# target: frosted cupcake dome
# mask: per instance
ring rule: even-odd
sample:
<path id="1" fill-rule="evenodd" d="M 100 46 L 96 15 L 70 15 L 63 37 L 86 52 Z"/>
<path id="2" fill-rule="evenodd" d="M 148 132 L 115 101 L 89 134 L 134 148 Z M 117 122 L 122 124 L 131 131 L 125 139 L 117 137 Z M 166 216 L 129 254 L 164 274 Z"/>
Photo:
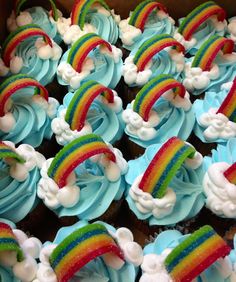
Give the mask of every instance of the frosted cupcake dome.
<path id="1" fill-rule="evenodd" d="M 58 62 L 61 56 L 62 52 L 61 48 L 38 26 L 33 24 L 29 24 L 21 27 L 16 30 L 9 35 L 3 44 L 2 49 L 2 58 L 0 62 L 0 75 L 4 77 L 13 74 L 27 74 L 33 77 L 38 80 L 41 84 L 46 85 L 50 83 L 53 79 L 56 73 Z M 35 37 L 41 37 L 36 39 Z"/>
<path id="2" fill-rule="evenodd" d="M 119 201 L 121 198 L 125 189 L 124 175 L 127 169 L 127 164 L 120 151 L 107 144 L 98 136 L 94 134 L 90 134 L 78 138 L 67 145 L 52 159 L 48 159 L 44 164 L 41 171 L 41 179 L 38 186 L 38 195 L 50 209 L 60 216 L 76 216 L 82 219 L 90 220 L 98 217 L 106 212 L 113 201 Z"/>
<path id="3" fill-rule="evenodd" d="M 69 281 L 78 279 L 82 281 L 106 281 L 123 282 L 127 281 L 134 282 L 137 274 L 138 268 L 142 261 L 143 256 L 141 247 L 134 241 L 132 232 L 125 228 L 121 228 L 117 229 L 103 222 L 97 222 L 90 224 L 85 221 L 81 221 L 71 226 L 62 228 L 59 230 L 53 242 L 46 242 L 43 247 L 40 256 L 41 261 L 37 273 L 37 278 L 39 282 L 55 281 Z"/>
<path id="4" fill-rule="evenodd" d="M 174 20 L 168 15 L 166 7 L 162 4 L 151 0 L 147 0 L 140 3 L 130 15 L 127 19 L 121 21 L 119 25 L 120 33 L 120 38 L 122 41 L 124 48 L 128 50 L 138 49 L 139 46 L 145 41 L 158 34 L 168 34 L 173 35 L 175 27 L 174 26 Z"/>
<path id="5" fill-rule="evenodd" d="M 174 38 L 178 40 L 182 44 L 183 44 L 186 49 L 186 53 L 190 53 L 191 55 L 195 55 L 205 41 L 209 39 L 211 36 L 216 35 L 224 36 L 226 32 L 227 28 L 226 13 L 223 8 L 222 8 L 213 1 L 207 1 L 197 7 L 184 18 L 179 20 L 179 28 L 175 31 Z"/>
<path id="6" fill-rule="evenodd" d="M 93 80 L 98 82 L 110 88 L 114 89 L 119 82 L 121 77 L 122 59 L 122 54 L 121 50 L 110 44 L 104 40 L 100 37 L 93 33 L 88 33 L 76 41 L 68 51 L 64 54 L 58 67 L 57 74 L 59 84 L 67 86 L 73 91 L 77 90 L 80 86 L 82 82 L 89 80 Z"/>

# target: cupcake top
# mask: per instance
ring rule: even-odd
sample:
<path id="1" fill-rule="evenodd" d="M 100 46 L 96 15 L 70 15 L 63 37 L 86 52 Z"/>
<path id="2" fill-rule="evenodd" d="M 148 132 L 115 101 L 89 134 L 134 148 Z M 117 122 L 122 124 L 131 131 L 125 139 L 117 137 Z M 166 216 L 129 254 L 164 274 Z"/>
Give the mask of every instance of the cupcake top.
<path id="1" fill-rule="evenodd" d="M 217 35 L 224 36 L 226 32 L 227 28 L 226 13 L 223 8 L 219 6 L 213 1 L 207 1 L 197 7 L 184 18 L 179 19 L 179 28 L 175 31 L 174 38 L 178 40 L 186 49 L 186 53 L 190 53 L 191 55 L 195 55 L 204 42 L 208 39 L 213 35 Z"/>
<path id="2" fill-rule="evenodd" d="M 197 52 L 195 56 L 187 60 L 185 68 L 183 83 L 188 91 L 189 91 L 194 95 L 198 95 L 202 94 L 206 91 L 212 91 L 219 92 L 222 84 L 233 80 L 235 76 L 236 70 L 235 66 L 236 58 L 236 53 L 233 52 L 234 48 L 234 43 L 231 39 L 223 37 L 217 35 L 213 35 L 204 43 Z"/>
<path id="3" fill-rule="evenodd" d="M 233 83 L 230 82 L 222 85 L 220 92 L 207 92 L 205 96 L 204 100 L 196 100 L 193 106 L 196 117 L 196 123 L 194 131 L 197 136 L 205 143 L 209 143 L 214 142 L 219 143 L 223 143 L 227 142 L 231 138 L 236 137 L 236 97 L 236 78 Z"/>
<path id="4" fill-rule="evenodd" d="M 128 162 L 129 168 L 125 178 L 129 186 L 126 199 L 130 208 L 135 214 L 139 220 L 144 220 L 148 221 L 149 225 L 172 225 L 184 220 L 190 219 L 199 213 L 205 202 L 202 185 L 203 169 L 201 166 L 202 160 L 202 156 L 191 145 L 184 142 L 176 137 L 173 137 L 161 146 L 160 144 L 149 146 L 142 157 Z"/>
<path id="5" fill-rule="evenodd" d="M 226 282 L 235 281 L 236 275 L 232 268 L 232 263 L 229 256 L 230 248 L 222 238 L 216 233 L 212 227 L 206 225 L 191 234 L 183 235 L 179 232 L 175 230 L 171 230 L 165 231 L 158 235 L 154 242 L 147 245 L 144 249 L 144 258 L 141 267 L 143 272 L 141 277 L 140 282 L 147 282 L 161 281 L 172 282 L 177 281 L 181 282 L 188 281 Z"/>
<path id="6" fill-rule="evenodd" d="M 40 26 L 50 37 L 58 43 L 61 41 L 60 36 L 58 35 L 56 22 L 62 17 L 61 13 L 57 8 L 55 3 L 53 0 L 49 0 L 51 7 L 51 11 L 47 11 L 42 7 L 38 7 L 38 6 L 30 8 L 23 10 L 24 3 L 28 1 L 22 0 L 17 0 L 15 2 L 15 6 L 10 16 L 7 20 L 7 27 L 10 32 L 14 31 L 18 28 L 25 25 L 30 24 L 36 24 Z"/>
<path id="7" fill-rule="evenodd" d="M 0 276 L 1 282 L 7 282 L 12 281 L 16 282 L 23 281 L 27 281 L 32 282 L 36 278 L 37 268 L 37 261 L 42 247 L 42 243 L 38 239 L 34 237 L 28 237 L 22 230 L 16 229 L 15 225 L 10 222 L 0 218 Z"/>
<path id="8" fill-rule="evenodd" d="M 112 202 L 120 200 L 124 191 L 125 187 L 124 175 L 127 170 L 127 164 L 120 151 L 107 144 L 98 136 L 94 134 L 90 134 L 78 138 L 67 145 L 56 155 L 54 159 L 48 159 L 44 164 L 41 171 L 41 179 L 38 186 L 38 196 L 44 201 L 45 205 L 54 211 L 59 216 L 77 216 L 82 219 L 90 220 L 99 217 L 107 211 Z"/>
<path id="9" fill-rule="evenodd" d="M 74 1 L 74 4 L 72 8 L 71 17 L 67 19 L 62 17 L 58 19 L 57 24 L 58 31 L 60 34 L 63 40 L 67 45 L 71 45 L 76 42 L 79 38 L 88 33 L 94 33 L 98 35 L 106 41 L 110 42 L 111 44 L 115 44 L 117 41 L 119 33 L 118 25 L 120 21 L 120 16 L 115 14 L 114 10 L 110 10 L 107 4 L 102 0 L 90 0 L 88 1 Z"/>
<path id="10" fill-rule="evenodd" d="M 204 192 L 206 196 L 206 206 L 215 214 L 221 217 L 226 218 L 236 218 L 236 195 L 235 191 L 236 181 L 236 164 L 235 166 L 236 158 L 236 152 L 235 148 L 236 142 L 236 138 L 232 138 L 224 145 L 218 145 L 216 150 L 212 150 L 212 157 L 206 157 L 205 160 L 206 171 L 205 175 L 203 179 L 203 186 Z"/>
<path id="11" fill-rule="evenodd" d="M 88 33 L 77 40 L 68 51 L 64 54 L 58 67 L 57 73 L 58 81 L 61 85 L 66 85 L 74 91 L 78 89 L 83 81 L 94 80 L 110 88 L 115 88 L 119 81 L 121 77 L 122 61 L 122 51 L 101 38 L 93 33 Z"/>
<path id="12" fill-rule="evenodd" d="M 12 74 L 27 74 L 33 77 L 38 80 L 41 84 L 46 85 L 50 83 L 53 79 L 56 73 L 58 62 L 60 58 L 62 53 L 62 49 L 38 26 L 34 24 L 30 24 L 20 27 L 9 35 L 3 44 L 2 51 L 2 59 L 0 59 L 0 76 L 8 76 Z M 40 37 L 36 39 L 35 37 Z"/>
<path id="13" fill-rule="evenodd" d="M 123 72 L 124 80 L 127 85 L 131 87 L 140 86 L 140 87 L 146 84 L 150 80 L 158 75 L 163 74 L 168 74 L 178 78 L 184 69 L 185 63 L 184 53 L 185 49 L 181 44 L 170 35 L 166 34 L 162 34 L 160 35 L 156 35 L 145 41 L 138 49 L 134 49 L 126 59 L 124 63 Z M 166 47 L 173 47 L 174 45 L 175 49 L 171 49 Z"/>
<path id="14" fill-rule="evenodd" d="M 14 222 L 18 222 L 21 220 L 34 209 L 38 202 L 37 193 L 37 185 L 40 179 L 40 170 L 46 159 L 41 154 L 37 152 L 29 145 L 23 144 L 16 148 L 13 142 L 5 141 L 0 143 L 0 192 L 0 217 L 8 219 Z"/>
<path id="15" fill-rule="evenodd" d="M 16 144 L 21 143 L 27 143 L 34 147 L 40 146 L 44 139 L 50 139 L 52 135 L 51 122 L 56 115 L 59 104 L 56 99 L 48 97 L 48 91 L 38 81 L 27 75 L 21 74 L 16 75 L 12 75 L 1 84 L 0 89 L 0 140 L 9 140 Z M 35 91 L 30 87 L 36 87 Z"/>
<path id="16" fill-rule="evenodd" d="M 67 93 L 63 100 L 63 105 L 59 106 L 57 117 L 52 122 L 52 130 L 56 135 L 56 139 L 59 144 L 64 145 L 79 137 L 93 132 L 94 133 L 102 137 L 103 140 L 112 144 L 121 138 L 124 128 L 124 123 L 121 116 L 123 111 L 122 106 L 122 101 L 118 96 L 116 92 L 94 81 L 89 81 L 82 84 L 82 86 L 74 93 Z"/>
<path id="17" fill-rule="evenodd" d="M 125 131 L 131 141 L 145 148 L 152 144 L 164 142 L 173 136 L 177 136 L 185 141 L 188 138 L 192 131 L 195 121 L 194 112 L 189 98 L 189 94 L 185 89 L 185 87 L 171 76 L 164 74 L 150 80 L 140 91 L 133 102 L 128 105 L 122 116 L 126 124 Z"/>
<path id="18" fill-rule="evenodd" d="M 137 267 L 141 264 L 143 257 L 142 249 L 134 240 L 133 236 L 130 230 L 126 228 L 121 228 L 117 229 L 103 222 L 97 222 L 90 224 L 85 221 L 81 221 L 71 226 L 62 228 L 58 232 L 53 242 L 46 242 L 40 254 L 40 261 L 37 273 L 37 282 L 60 281 L 79 281 L 83 282 L 90 281 L 98 282 L 107 281 L 122 282 L 127 281 L 134 282 L 137 272 Z"/>
<path id="19" fill-rule="evenodd" d="M 140 3 L 130 15 L 127 19 L 121 21 L 119 25 L 120 33 L 120 38 L 122 41 L 124 48 L 128 50 L 138 49 L 139 46 L 147 40 L 156 35 L 161 34 L 168 34 L 173 35 L 175 27 L 174 26 L 175 21 L 168 15 L 166 7 L 162 4 L 151 0 L 147 0 Z"/>

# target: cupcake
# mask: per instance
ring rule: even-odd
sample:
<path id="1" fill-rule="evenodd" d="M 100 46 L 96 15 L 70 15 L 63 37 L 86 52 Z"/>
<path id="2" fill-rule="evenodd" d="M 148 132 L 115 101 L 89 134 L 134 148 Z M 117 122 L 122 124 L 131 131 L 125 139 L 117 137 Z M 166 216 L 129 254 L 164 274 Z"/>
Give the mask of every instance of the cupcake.
<path id="1" fill-rule="evenodd" d="M 182 84 L 169 75 L 160 75 L 147 83 L 136 96 L 135 100 L 130 103 L 124 111 L 122 116 L 126 124 L 125 132 L 129 138 L 127 144 L 133 156 L 136 156 L 140 151 L 142 149 L 137 147 L 147 148 L 149 145 L 164 142 L 173 136 L 177 136 L 183 140 L 187 140 L 191 133 L 194 126 L 195 120 L 194 112 L 189 97 L 189 93 L 187 92 Z"/>
<path id="2" fill-rule="evenodd" d="M 52 136 L 51 123 L 52 120 L 56 115 L 59 104 L 56 99 L 48 97 L 48 91 L 36 80 L 27 75 L 21 74 L 13 75 L 8 78 L 1 84 L 0 89 L 0 140 L 9 140 L 16 144 L 23 143 L 29 144 L 35 148 L 41 146 L 41 150 L 45 144 L 45 139 L 50 140 Z M 37 87 L 35 92 L 31 87 Z"/>
<path id="3" fill-rule="evenodd" d="M 192 145 L 184 142 L 176 137 L 173 137 L 162 145 L 160 144 L 152 145 L 147 148 L 144 155 L 134 160 L 128 161 L 128 171 L 125 177 L 128 187 L 127 186 L 126 200 L 132 213 L 137 217 L 134 219 L 137 225 L 139 225 L 141 230 L 147 226 L 174 225 L 182 221 L 186 221 L 196 216 L 204 206 L 205 198 L 203 193 L 202 180 L 204 173 L 202 165 L 202 155 L 196 151 Z"/>
<path id="4" fill-rule="evenodd" d="M 144 255 L 143 262 L 141 266 L 142 270 L 142 274 L 140 282 L 145 282 L 164 281 L 169 282 L 176 281 L 183 282 L 188 281 L 225 282 L 236 281 L 236 273 L 233 268 L 233 263 L 229 255 L 230 251 L 230 247 L 226 243 L 214 230 L 211 226 L 206 225 L 191 234 L 183 235 L 179 232 L 175 230 L 171 230 L 165 231 L 158 235 L 154 242 L 147 245 L 144 249 Z"/>
<path id="5" fill-rule="evenodd" d="M 114 89 L 119 82 L 121 77 L 122 61 L 122 54 L 121 50 L 110 44 L 93 33 L 88 33 L 77 40 L 67 52 L 63 55 L 57 70 L 57 75 L 59 84 L 66 86 L 73 91 L 77 90 L 80 86 L 82 82 L 89 80 L 94 80 L 110 88 Z M 99 49 L 99 44 L 101 46 Z"/>
<path id="6" fill-rule="evenodd" d="M 51 11 L 48 11 L 42 7 L 37 6 L 33 7 L 23 10 L 23 6 L 26 1 L 22 0 L 16 0 L 14 9 L 11 14 L 7 21 L 7 27 L 9 32 L 12 32 L 25 25 L 31 24 L 35 24 L 45 31 L 48 36 L 52 38 L 58 45 L 61 41 L 61 37 L 58 33 L 57 28 L 57 23 L 58 19 L 62 17 L 61 12 L 57 8 L 55 2 L 52 0 L 48 1 L 51 5 Z"/>
<path id="7" fill-rule="evenodd" d="M 118 39 L 119 33 L 118 25 L 120 21 L 120 16 L 115 14 L 114 10 L 110 10 L 107 4 L 103 0 L 95 1 L 80 1 L 76 0 L 72 8 L 71 17 L 67 19 L 62 17 L 58 19 L 57 24 L 58 31 L 66 45 L 70 45 L 74 44 L 79 38 L 86 34 L 90 33 L 94 33 L 106 41 L 114 45 L 115 45 Z"/>
<path id="8" fill-rule="evenodd" d="M 129 229 L 125 228 L 121 228 L 117 229 L 103 222 L 97 222 L 90 224 L 85 221 L 80 221 L 73 225 L 68 227 L 61 228 L 58 232 L 53 242 L 46 242 L 41 250 L 39 267 L 37 273 L 37 281 L 41 282 L 56 281 L 91 281 L 134 282 L 137 274 L 138 268 L 142 261 L 143 255 L 141 247 L 133 240 L 133 235 Z"/>
<path id="9" fill-rule="evenodd" d="M 180 42 L 186 49 L 186 53 L 188 53 L 193 56 L 200 48 L 204 42 L 214 35 L 225 36 L 227 29 L 226 13 L 223 8 L 222 8 L 213 1 L 209 1 L 202 4 L 197 7 L 184 18 L 179 19 L 179 28 L 175 31 L 174 38 Z"/>
<path id="10" fill-rule="evenodd" d="M 236 219 L 236 200 L 235 187 L 236 183 L 235 178 L 236 164 L 236 138 L 231 138 L 226 144 L 217 146 L 217 149 L 212 151 L 212 157 L 206 157 L 204 163 L 206 172 L 203 179 L 203 188 L 206 198 L 206 207 L 219 217 L 224 218 L 224 220 L 220 219 L 221 224 L 226 219 Z"/>
<path id="11" fill-rule="evenodd" d="M 130 51 L 136 49 L 140 46 L 147 40 L 151 38 L 156 35 L 163 34 L 168 34 L 173 35 L 175 29 L 174 25 L 175 21 L 168 15 L 166 7 L 160 3 L 151 0 L 147 0 L 140 3 L 130 15 L 127 19 L 121 21 L 119 25 L 120 33 L 120 38 L 123 44 L 123 48 Z"/>
<path id="12" fill-rule="evenodd" d="M 205 143 L 225 143 L 231 138 L 236 137 L 236 118 L 235 114 L 236 86 L 236 78 L 233 83 L 227 83 L 221 86 L 221 92 L 207 92 L 205 96 L 204 100 L 195 100 L 193 107 L 196 117 L 196 122 L 194 132 L 201 141 Z"/>
<path id="13" fill-rule="evenodd" d="M 9 35 L 3 44 L 2 53 L 2 58 L 0 61 L 0 76 L 9 76 L 13 74 L 26 74 L 31 76 L 38 80 L 42 85 L 46 85 L 52 82 L 57 70 L 58 63 L 62 53 L 62 49 L 38 26 L 33 24 L 31 24 L 20 27 Z"/>
<path id="14" fill-rule="evenodd" d="M 216 35 L 209 38 L 200 48 L 197 52 L 195 56 L 187 60 L 184 73 L 183 74 L 183 83 L 188 91 L 195 95 L 199 95 L 203 94 L 207 91 L 219 92 L 222 84 L 233 80 L 235 76 L 236 72 L 235 64 L 236 60 L 236 53 L 233 52 L 234 47 L 234 43 L 231 39 L 223 37 Z"/>
<path id="15" fill-rule="evenodd" d="M 37 197 L 37 185 L 40 179 L 40 170 L 45 159 L 42 155 L 34 150 L 30 145 L 24 144 L 17 147 L 11 142 L 5 141 L 0 143 L 0 180 L 1 186 L 0 194 L 1 198 L 0 205 L 0 217 L 6 218 L 14 222 L 18 222 L 25 218 L 29 214 L 33 215 L 33 211 L 39 201 Z"/>
<path id="16" fill-rule="evenodd" d="M 183 54 L 184 48 L 181 44 L 168 34 L 163 34 L 159 35 L 156 35 L 144 42 L 137 50 L 133 49 L 130 54 L 125 60 L 123 70 L 123 74 L 124 80 L 128 87 L 126 87 L 125 94 L 128 98 L 123 98 L 128 100 L 130 96 L 135 96 L 142 86 L 149 82 L 152 79 L 161 74 L 167 74 L 171 75 L 176 79 L 180 78 L 181 73 L 184 69 L 185 63 L 185 58 Z M 163 50 L 167 47 L 171 47 L 175 46 L 176 49 L 167 48 L 167 50 Z"/>
<path id="17" fill-rule="evenodd" d="M 123 193 L 125 189 L 125 184 L 124 175 L 127 170 L 127 164 L 120 151 L 105 143 L 102 138 L 94 134 L 90 134 L 78 138 L 68 144 L 53 158 L 47 160 L 43 165 L 41 172 L 41 179 L 38 185 L 38 189 L 37 193 L 47 207 L 52 210 L 60 217 L 77 217 L 81 219 L 91 220 L 102 216 L 109 217 L 117 212 L 120 205 Z"/>
<path id="18" fill-rule="evenodd" d="M 42 243 L 38 239 L 34 237 L 29 237 L 22 231 L 16 228 L 14 224 L 9 221 L 3 220 L 5 219 L 0 219 L 0 276 L 1 282 L 5 282 L 14 281 L 12 282 L 24 281 L 33 282 L 36 277 L 38 267 L 37 266 L 37 261 L 42 247 Z"/>
<path id="19" fill-rule="evenodd" d="M 52 129 L 56 136 L 56 139 L 59 144 L 64 146 L 79 137 L 91 133 L 101 136 L 104 141 L 113 144 L 122 137 L 124 129 L 124 122 L 122 118 L 122 101 L 118 96 L 116 92 L 94 81 L 89 81 L 83 83 L 78 90 L 74 93 L 69 92 L 64 98 L 63 103 L 58 109 L 57 117 L 52 120 Z"/>

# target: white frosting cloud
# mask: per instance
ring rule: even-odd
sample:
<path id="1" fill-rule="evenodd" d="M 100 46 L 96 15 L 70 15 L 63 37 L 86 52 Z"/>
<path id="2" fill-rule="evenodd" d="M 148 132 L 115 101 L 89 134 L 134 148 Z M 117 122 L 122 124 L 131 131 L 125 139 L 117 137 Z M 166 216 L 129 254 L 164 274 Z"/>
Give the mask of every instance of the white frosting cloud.
<path id="1" fill-rule="evenodd" d="M 197 40 L 193 37 L 189 40 L 184 40 L 186 39 L 182 36 L 183 35 L 179 33 L 178 30 L 176 30 L 173 36 L 176 40 L 180 43 L 188 50 L 192 48 L 197 42 Z"/>
<path id="2" fill-rule="evenodd" d="M 120 51 L 122 50 L 113 45 L 111 45 L 112 51 L 112 52 L 109 51 L 106 46 L 101 45 L 100 48 L 100 52 L 103 54 L 105 54 L 111 57 L 112 59 L 113 57 L 114 62 L 117 63 L 119 62 L 123 55 L 122 51 Z"/>
<path id="3" fill-rule="evenodd" d="M 7 67 L 6 66 L 2 59 L 0 57 L 0 76 L 3 77 L 7 76 L 7 75 L 9 72 L 9 68 Z"/>
<path id="4" fill-rule="evenodd" d="M 225 177 L 223 173 L 230 167 L 230 165 L 221 161 L 220 163 L 215 163 L 210 166 L 207 172 L 204 177 L 203 181 L 203 185 L 204 191 L 207 197 L 206 202 L 207 207 L 214 213 L 219 216 L 222 216 L 230 218 L 236 218 L 236 189 L 235 185 L 229 182 Z"/>
<path id="5" fill-rule="evenodd" d="M 5 266 L 12 267 L 13 272 L 15 276 L 22 281 L 27 282 L 31 282 L 36 278 L 37 268 L 37 263 L 36 259 L 38 259 L 42 247 L 42 243 L 38 239 L 34 237 L 29 238 L 23 231 L 17 229 L 13 229 L 13 232 L 24 254 L 24 260 L 21 262 L 17 262 L 16 252 L 12 251 L 4 251 L 0 252 L 0 263 Z"/>
<path id="6" fill-rule="evenodd" d="M 183 108 L 185 112 L 186 111 L 189 111 L 192 106 L 192 104 L 190 100 L 190 96 L 188 92 L 186 90 L 185 95 L 183 98 L 178 95 L 175 95 L 173 91 L 171 90 L 170 90 L 166 92 L 161 96 L 170 102 L 177 108 Z"/>
<path id="7" fill-rule="evenodd" d="M 41 38 L 38 38 L 35 43 L 35 46 L 37 50 L 37 56 L 43 60 L 49 60 L 47 59 L 55 60 L 59 60 L 62 54 L 62 50 L 60 46 L 58 46 L 53 40 L 52 43 L 52 47 L 48 44 Z"/>
<path id="8" fill-rule="evenodd" d="M 206 128 L 203 134 L 206 139 L 212 141 L 216 140 L 220 138 L 224 139 L 228 139 L 232 138 L 236 136 L 236 123 L 235 123 L 231 121 L 224 115 L 220 113 L 216 113 L 218 109 L 210 108 L 210 109 L 207 113 L 203 113 L 200 117 L 199 120 L 199 124 L 205 128 Z"/>
<path id="9" fill-rule="evenodd" d="M 143 192 L 139 187 L 139 183 L 140 183 L 143 176 L 144 175 L 139 175 L 135 180 L 129 191 L 129 195 L 133 200 L 134 201 L 137 208 L 140 212 L 145 214 L 148 213 L 152 213 L 152 215 L 156 218 L 162 218 L 172 213 L 174 207 L 176 202 L 176 195 L 174 191 L 172 189 L 168 188 L 164 197 L 159 199 L 157 198 L 153 198 L 153 196 L 147 192 Z"/>
<path id="10" fill-rule="evenodd" d="M 14 11 L 13 11 L 10 16 L 7 20 L 7 29 L 11 32 L 15 31 L 17 28 L 28 24 L 32 24 L 33 23 L 33 19 L 30 14 L 30 13 L 26 11 L 20 12 L 20 13 L 16 18 Z"/>
<path id="11" fill-rule="evenodd" d="M 236 19 L 233 19 L 228 25 L 228 30 L 230 34 L 230 38 L 235 42 L 236 42 Z"/>
<path id="12" fill-rule="evenodd" d="M 76 182 L 76 176 L 74 172 L 71 173 L 67 180 L 67 185 L 61 188 L 57 184 L 54 180 L 49 177 L 47 173 L 50 166 L 54 158 L 50 158 L 44 163 L 40 172 L 41 174 L 41 179 L 38 184 L 38 188 L 37 193 L 38 197 L 44 201 L 45 205 L 52 209 L 56 209 L 62 206 L 68 208 L 75 206 L 79 202 L 80 196 L 80 189 Z M 117 149 L 109 145 L 109 148 L 112 150 L 116 157 L 116 163 L 110 161 L 103 155 L 99 155 L 90 159 L 95 162 L 99 162 L 104 168 L 106 177 L 112 182 L 116 182 L 120 177 L 122 175 L 126 173 L 128 165 L 121 152 Z"/>
<path id="13" fill-rule="evenodd" d="M 129 46 L 133 45 L 135 41 L 134 41 L 136 37 L 140 36 L 142 33 L 142 31 L 134 26 L 130 25 L 129 26 L 129 22 L 130 18 L 128 18 L 124 20 L 121 20 L 119 24 L 120 34 L 120 38 L 125 45 Z"/>

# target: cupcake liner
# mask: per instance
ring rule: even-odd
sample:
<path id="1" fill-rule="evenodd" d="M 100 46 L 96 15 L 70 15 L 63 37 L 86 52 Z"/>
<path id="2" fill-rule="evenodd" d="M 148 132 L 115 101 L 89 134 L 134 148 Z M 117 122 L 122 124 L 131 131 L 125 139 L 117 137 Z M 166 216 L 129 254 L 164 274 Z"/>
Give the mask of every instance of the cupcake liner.
<path id="1" fill-rule="evenodd" d="M 146 149 L 142 147 L 131 141 L 128 136 L 125 135 L 124 140 L 126 148 L 129 154 L 129 159 L 133 159 L 138 157 L 144 154 L 145 150 Z"/>

